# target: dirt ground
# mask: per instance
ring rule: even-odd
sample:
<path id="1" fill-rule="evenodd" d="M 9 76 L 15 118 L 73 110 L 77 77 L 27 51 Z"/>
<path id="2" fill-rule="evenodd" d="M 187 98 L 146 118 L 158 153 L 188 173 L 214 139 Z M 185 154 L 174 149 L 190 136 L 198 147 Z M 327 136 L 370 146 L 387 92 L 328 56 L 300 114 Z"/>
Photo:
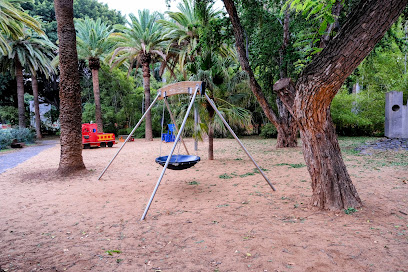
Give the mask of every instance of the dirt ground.
<path id="1" fill-rule="evenodd" d="M 140 218 L 163 168 L 153 161 L 159 156 L 160 144 L 158 138 L 151 142 L 139 140 L 127 144 L 100 181 L 96 179 L 120 146 L 84 150 L 83 155 L 87 170 L 74 177 L 60 178 L 54 174 L 59 162 L 59 145 L 46 150 L 16 167 L 0 174 L 0 271 L 119 271 L 268 271 L 408 271 L 408 152 L 387 152 L 371 155 L 357 155 L 352 149 L 354 143 L 342 140 L 343 154 L 350 174 L 364 204 L 358 211 L 322 212 L 308 206 L 311 193 L 310 180 L 300 147 L 291 149 L 275 149 L 275 140 L 247 138 L 243 142 L 274 185 L 278 191 L 273 192 L 235 141 L 230 139 L 215 139 L 215 161 L 208 161 L 205 143 L 199 143 L 198 155 L 203 159 L 195 167 L 182 171 L 167 171 L 144 222 Z M 170 150 L 171 144 L 162 144 L 162 156 Z M 188 139 L 188 147 L 193 150 L 193 142 Z"/>

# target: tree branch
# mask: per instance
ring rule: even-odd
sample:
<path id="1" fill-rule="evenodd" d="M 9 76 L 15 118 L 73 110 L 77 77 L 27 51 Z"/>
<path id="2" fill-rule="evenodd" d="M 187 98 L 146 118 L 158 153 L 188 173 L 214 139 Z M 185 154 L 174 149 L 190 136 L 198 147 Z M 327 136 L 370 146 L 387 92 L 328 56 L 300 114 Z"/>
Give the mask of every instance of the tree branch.
<path id="1" fill-rule="evenodd" d="M 337 92 L 346 79 L 369 53 L 399 16 L 407 4 L 408 0 L 362 0 L 349 16 L 337 35 L 333 38 L 323 50 L 305 69 L 300 76 L 296 84 L 296 88 L 300 97 L 307 97 L 310 102 L 321 107 L 328 107 Z"/>
<path id="2" fill-rule="evenodd" d="M 236 42 L 236 46 L 238 53 L 241 66 L 243 70 L 247 72 L 250 80 L 250 85 L 252 93 L 253 92 L 267 117 L 275 126 L 279 126 L 279 121 L 265 97 L 262 91 L 261 87 L 258 83 L 250 66 L 246 53 L 244 39 L 244 31 L 239 19 L 236 8 L 234 4 L 233 0 L 223 0 L 225 6 L 230 18 L 233 28 L 235 38 Z"/>

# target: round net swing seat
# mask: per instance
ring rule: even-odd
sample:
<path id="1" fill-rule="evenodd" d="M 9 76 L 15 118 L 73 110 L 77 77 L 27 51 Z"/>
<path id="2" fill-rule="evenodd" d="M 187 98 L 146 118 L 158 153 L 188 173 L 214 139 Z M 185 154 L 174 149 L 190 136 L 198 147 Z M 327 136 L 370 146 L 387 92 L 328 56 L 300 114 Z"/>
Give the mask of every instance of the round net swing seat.
<path id="1" fill-rule="evenodd" d="M 193 166 L 198 162 L 200 161 L 200 157 L 192 155 L 172 155 L 169 162 L 168 169 L 177 170 L 182 170 L 187 169 Z M 167 160 L 168 156 L 162 156 L 155 159 L 155 162 L 161 165 L 162 166 L 164 166 Z"/>

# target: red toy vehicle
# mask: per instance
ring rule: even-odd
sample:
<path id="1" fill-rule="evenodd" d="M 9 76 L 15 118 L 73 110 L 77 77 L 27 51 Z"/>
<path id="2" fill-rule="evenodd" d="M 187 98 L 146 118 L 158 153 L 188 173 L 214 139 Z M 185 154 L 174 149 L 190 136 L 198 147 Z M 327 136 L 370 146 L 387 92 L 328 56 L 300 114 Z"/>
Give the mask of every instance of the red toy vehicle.
<path id="1" fill-rule="evenodd" d="M 114 143 L 116 145 L 115 136 L 113 133 L 97 133 L 97 125 L 96 123 L 92 124 L 86 123 L 87 124 L 82 124 L 82 141 L 83 147 L 84 149 L 92 147 L 107 147 L 105 146 L 112 147 Z"/>

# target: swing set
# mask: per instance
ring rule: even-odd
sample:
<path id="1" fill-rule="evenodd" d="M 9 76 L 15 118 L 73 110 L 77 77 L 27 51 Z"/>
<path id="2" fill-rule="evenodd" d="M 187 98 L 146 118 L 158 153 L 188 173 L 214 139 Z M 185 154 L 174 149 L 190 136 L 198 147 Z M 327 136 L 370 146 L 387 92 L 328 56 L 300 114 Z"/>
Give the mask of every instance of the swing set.
<path id="1" fill-rule="evenodd" d="M 277 191 L 244 146 L 217 108 L 214 102 L 205 92 L 205 83 L 201 81 L 185 81 L 164 86 L 157 91 L 157 95 L 149 107 L 138 122 L 109 163 L 102 172 L 98 178 L 99 181 L 109 167 L 144 119 L 146 115 L 157 101 L 158 100 L 163 100 L 169 112 L 177 133 L 174 143 L 168 156 L 160 156 L 154 161 L 163 166 L 163 169 L 147 205 L 140 220 L 144 220 L 167 168 L 173 170 L 183 170 L 191 167 L 200 161 L 200 157 L 189 154 L 186 146 L 181 136 L 191 109 L 198 94 L 199 95 L 204 96 L 227 128 L 256 167 L 273 191 Z M 187 94 L 191 96 L 190 102 L 182 123 L 179 130 L 177 126 L 167 101 L 167 97 L 181 94 Z M 179 141 L 181 141 L 188 155 L 173 155 L 176 147 Z M 163 129 L 164 111 L 163 107 L 162 129 Z"/>

